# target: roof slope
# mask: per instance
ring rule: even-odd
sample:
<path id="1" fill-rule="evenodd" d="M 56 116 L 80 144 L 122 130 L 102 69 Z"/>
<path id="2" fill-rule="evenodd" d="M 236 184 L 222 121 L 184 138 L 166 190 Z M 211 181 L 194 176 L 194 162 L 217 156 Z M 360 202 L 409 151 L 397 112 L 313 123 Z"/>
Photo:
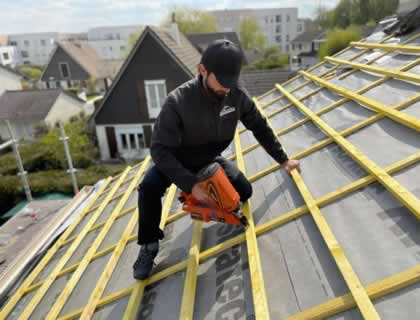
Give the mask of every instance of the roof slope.
<path id="1" fill-rule="evenodd" d="M 167 48 L 173 53 L 175 57 L 179 59 L 182 64 L 184 64 L 191 74 L 192 75 L 197 74 L 197 65 L 199 64 L 201 57 L 200 53 L 197 50 L 193 45 L 185 36 L 182 32 L 179 32 L 180 39 L 180 43 L 177 42 L 172 35 L 171 32 L 166 29 L 154 27 L 149 27 L 158 37 Z"/>
<path id="2" fill-rule="evenodd" d="M 86 41 L 61 41 L 57 42 L 57 46 L 55 51 L 59 48 L 61 48 L 75 61 L 92 77 L 98 79 L 109 78 L 113 78 L 116 73 L 115 70 L 119 70 L 119 66 L 123 63 L 119 60 L 105 60 L 101 59 L 94 48 L 90 46 Z M 54 54 L 53 52 L 50 60 L 51 62 Z M 48 66 L 44 69 L 47 70 Z"/>
<path id="3" fill-rule="evenodd" d="M 131 267 L 138 253 L 136 242 L 136 188 L 150 162 L 150 157 L 137 166 L 112 179 L 107 179 L 83 213 L 60 238 L 1 311 L 0 317 L 13 313 L 12 320 L 22 314 L 35 319 L 75 318 L 120 319 L 124 315 L 131 319 L 212 319 L 234 314 L 237 319 L 311 319 L 317 317 L 339 319 L 420 319 L 418 283 L 420 279 L 420 187 L 420 106 L 419 73 L 420 29 L 413 34 L 399 38 L 400 45 L 389 44 L 394 40 L 379 33 L 340 52 L 281 85 L 277 85 L 255 101 L 291 157 L 301 159 L 302 173 L 285 174 L 256 142 L 252 134 L 240 127 L 235 139 L 235 151 L 230 147 L 225 156 L 234 159 L 253 184 L 254 194 L 245 210 L 251 223 L 245 234 L 241 228 L 194 222 L 180 210 L 174 185 L 169 189 L 164 200 L 163 221 L 166 236 L 153 275 L 143 283 L 132 280 Z M 339 67 L 344 64 L 348 67 L 344 74 Z"/>
<path id="4" fill-rule="evenodd" d="M 7 91 L 0 97 L 0 119 L 9 120 L 13 120 L 17 119 L 22 120 L 37 121 L 44 120 L 55 103 L 62 90 L 60 89 L 50 89 L 46 90 L 29 90 Z"/>
<path id="5" fill-rule="evenodd" d="M 245 70 L 241 72 L 240 79 L 242 80 L 243 84 L 248 91 L 251 96 L 258 96 L 263 94 L 271 89 L 274 83 L 280 83 L 284 82 L 289 79 L 292 73 L 281 68 L 277 69 L 265 70 Z"/>
<path id="6" fill-rule="evenodd" d="M 311 31 L 306 31 L 302 33 L 297 36 L 290 42 L 294 43 L 293 42 L 299 43 L 297 42 L 311 42 L 315 39 L 319 37 L 319 36 L 324 33 L 322 31 L 314 30 L 309 30 Z"/>

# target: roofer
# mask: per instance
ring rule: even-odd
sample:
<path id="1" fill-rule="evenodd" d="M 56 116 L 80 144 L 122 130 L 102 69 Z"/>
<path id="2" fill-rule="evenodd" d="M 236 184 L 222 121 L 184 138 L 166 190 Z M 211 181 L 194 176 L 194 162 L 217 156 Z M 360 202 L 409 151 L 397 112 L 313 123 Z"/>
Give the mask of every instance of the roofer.
<path id="1" fill-rule="evenodd" d="M 154 260 L 159 250 L 159 240 L 163 239 L 164 234 L 160 227 L 162 205 L 161 200 L 167 188 L 173 183 L 184 192 L 191 193 L 196 199 L 204 201 L 209 197 L 204 189 L 199 185 L 195 174 L 201 169 L 212 162 L 218 162 L 224 170 L 229 180 L 238 193 L 242 203 L 252 196 L 252 185 L 233 163 L 220 155 L 231 144 L 239 120 L 251 131 L 262 146 L 289 174 L 295 168 L 299 170 L 299 162 L 288 158 L 277 138 L 248 95 L 237 85 L 242 63 L 242 56 L 238 47 L 229 40 L 217 40 L 210 44 L 203 54 L 198 68 L 199 76 L 183 84 L 168 94 L 154 127 L 151 146 L 151 154 L 154 164 L 147 172 L 138 189 L 139 222 L 138 235 L 138 243 L 141 247 L 138 257 L 133 267 L 133 274 L 135 279 L 146 279 L 152 270 Z"/>

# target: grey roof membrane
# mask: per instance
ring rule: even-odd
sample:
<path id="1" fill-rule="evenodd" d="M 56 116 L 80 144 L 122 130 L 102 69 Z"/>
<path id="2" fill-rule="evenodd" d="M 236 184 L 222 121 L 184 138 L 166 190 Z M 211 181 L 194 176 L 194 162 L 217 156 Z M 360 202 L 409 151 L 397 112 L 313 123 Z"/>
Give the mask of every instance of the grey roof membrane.
<path id="1" fill-rule="evenodd" d="M 377 181 L 319 207 L 363 287 L 420 264 L 420 224 L 413 214 Z M 263 276 L 271 319 L 285 319 L 297 313 L 348 293 L 348 287 L 311 215 L 307 213 L 257 237 Z M 246 243 L 242 242 L 204 261 L 199 266 L 193 319 L 254 319 L 255 315 Z M 382 119 L 346 136 L 347 140 L 379 166 L 383 168 L 420 152 L 420 133 L 388 118 Z M 367 171 L 348 155 L 334 142 L 301 158 L 302 178 L 313 198 L 317 199 L 368 175 Z M 293 180 L 282 170 L 278 170 L 252 183 L 254 191 L 251 201 L 251 207 L 257 228 L 305 204 Z M 182 301 L 185 276 L 185 269 L 145 288 L 137 319 L 177 319 Z M 167 225 L 165 229 L 166 238 L 162 242 L 154 274 L 186 259 L 190 248 L 192 223 L 187 215 Z M 418 282 L 372 302 L 381 319 L 420 319 L 420 285 Z M 92 293 L 111 253 L 90 263 L 61 312 L 61 316 L 84 306 Z M 328 137 L 313 122 L 309 121 L 278 137 L 291 157 Z M 319 117 L 338 132 L 377 114 L 355 101 L 349 101 Z M 368 91 L 364 95 L 387 106 L 393 106 L 419 93 L 419 84 L 394 79 Z M 105 288 L 104 297 L 134 285 L 131 268 L 139 249 L 133 240 L 125 248 Z M 201 252 L 243 232 L 241 228 L 219 224 L 209 223 L 203 225 Z M 29 319 L 43 319 L 71 277 L 71 272 L 55 281 Z M 416 197 L 420 198 L 420 163 L 416 163 L 390 175 Z M 250 176 L 274 164 L 274 160 L 260 147 L 244 155 L 246 174 Z M 333 78 L 330 82 L 349 89 L 354 92 L 378 79 L 381 75 L 358 71 L 343 79 Z M 283 129 L 306 117 L 294 105 L 269 118 L 275 131 Z M 301 100 L 314 113 L 342 98 L 329 90 L 323 89 L 317 93 Z M 128 303 L 129 295 L 97 309 L 93 319 L 120 319 Z M 118 241 L 131 216 L 126 215 L 117 219 L 98 251 Z M 101 230 L 101 227 L 86 236 L 66 267 L 81 260 Z M 357 307 L 335 315 L 329 319 L 363 319 Z M 62 248 L 35 282 L 46 277 L 70 245 Z M 35 292 L 31 292 L 20 300 L 9 319 L 16 319 Z M 384 68 L 400 67 L 403 53 L 396 55 L 391 52 Z M 420 103 L 416 102 L 400 111 L 420 119 Z M 243 150 L 257 141 L 248 130 L 240 135 Z M 288 100 L 283 97 L 263 110 L 267 115 L 287 104 Z M 107 220 L 120 199 L 108 203 L 98 222 Z M 292 93 L 299 99 L 318 88 L 316 84 L 311 84 Z M 137 194 L 134 188 L 122 210 L 136 206 Z M 283 86 L 290 91 L 306 81 L 301 76 Z M 274 91 L 259 100 L 261 105 L 280 97 L 279 91 Z M 342 59 L 349 59 L 363 49 L 356 49 L 337 55 Z M 89 214 L 72 233 L 77 236 L 89 219 Z M 170 211 L 170 215 L 180 210 L 180 204 L 175 200 Z M 319 76 L 326 63 L 310 72 Z M 106 196 L 101 196 L 96 203 L 101 204 Z M 230 146 L 225 155 L 234 150 Z M 129 183 L 119 188 L 125 190 Z"/>

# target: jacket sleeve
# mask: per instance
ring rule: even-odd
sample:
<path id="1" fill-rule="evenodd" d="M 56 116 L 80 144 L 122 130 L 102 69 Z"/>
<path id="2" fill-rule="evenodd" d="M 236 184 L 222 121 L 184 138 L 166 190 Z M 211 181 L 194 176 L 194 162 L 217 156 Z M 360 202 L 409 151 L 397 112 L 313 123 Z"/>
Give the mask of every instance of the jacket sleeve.
<path id="1" fill-rule="evenodd" d="M 268 124 L 266 118 L 262 116 L 255 105 L 253 101 L 246 93 L 242 92 L 241 107 L 241 121 L 247 129 L 252 131 L 254 136 L 261 145 L 271 157 L 279 163 L 282 164 L 288 160 L 288 156 L 283 149 L 278 139 Z"/>
<path id="2" fill-rule="evenodd" d="M 183 191 L 187 193 L 191 193 L 192 187 L 197 181 L 196 176 L 184 167 L 178 160 L 175 155 L 175 148 L 181 144 L 182 138 L 182 132 L 181 134 L 182 125 L 179 117 L 175 109 L 176 103 L 174 97 L 168 96 L 157 119 L 156 119 L 152 137 L 151 150 L 151 156 L 157 168 L 171 180 L 178 187 Z"/>

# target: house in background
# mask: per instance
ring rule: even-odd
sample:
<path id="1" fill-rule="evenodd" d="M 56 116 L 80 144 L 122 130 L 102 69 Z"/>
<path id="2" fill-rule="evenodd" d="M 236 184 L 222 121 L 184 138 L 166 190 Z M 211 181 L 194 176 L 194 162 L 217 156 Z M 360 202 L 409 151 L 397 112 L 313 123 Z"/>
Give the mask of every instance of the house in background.
<path id="1" fill-rule="evenodd" d="M 10 138 L 8 130 L 4 120 L 9 120 L 13 130 L 17 138 L 31 140 L 34 138 L 34 129 L 37 125 L 42 124 L 53 126 L 59 121 L 66 122 L 72 117 L 80 114 L 83 110 L 84 101 L 80 100 L 77 96 L 65 92 L 61 89 L 51 89 L 49 90 L 28 90 L 6 91 L 0 98 L 0 135 L 1 139 L 5 140 Z"/>
<path id="2" fill-rule="evenodd" d="M 108 89 L 114 76 L 118 72 L 123 60 L 101 60 L 98 55 L 95 49 L 89 46 L 87 42 L 59 42 L 57 46 L 44 70 L 40 80 L 45 88 L 76 88 L 87 93 L 105 93 Z"/>
<path id="3" fill-rule="evenodd" d="M 20 57 L 16 48 L 17 47 L 11 46 L 0 46 L 0 65 L 7 66 L 14 68 L 20 64 Z"/>
<path id="4" fill-rule="evenodd" d="M 6 67 L 0 64 L 0 97 L 4 91 L 9 90 L 21 90 L 22 88 L 22 75 L 12 69 L 8 67 Z"/>
<path id="5" fill-rule="evenodd" d="M 152 27 L 146 27 L 121 69 L 107 94 L 92 117 L 95 123 L 98 142 L 102 161 L 119 158 L 130 159 L 137 159 L 145 157 L 149 151 L 153 126 L 154 121 L 159 113 L 164 100 L 167 94 L 178 86 L 194 77 L 197 73 L 197 66 L 200 60 L 200 54 L 187 38 L 179 31 L 177 26 L 174 22 L 169 29 L 164 29 Z"/>
<path id="6" fill-rule="evenodd" d="M 296 38 L 292 40 L 291 45 L 290 56 L 291 70 L 297 70 L 297 69 L 310 67 L 318 62 L 318 52 L 321 45 L 325 40 L 325 32 L 317 30 L 311 30 L 303 33 L 297 36 Z"/>

